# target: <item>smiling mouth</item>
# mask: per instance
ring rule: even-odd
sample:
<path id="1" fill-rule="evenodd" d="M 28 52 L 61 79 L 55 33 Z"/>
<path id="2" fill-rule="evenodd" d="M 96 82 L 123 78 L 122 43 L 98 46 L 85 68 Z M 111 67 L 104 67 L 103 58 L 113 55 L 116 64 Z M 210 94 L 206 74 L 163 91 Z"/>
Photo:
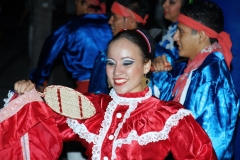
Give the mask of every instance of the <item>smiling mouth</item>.
<path id="1" fill-rule="evenodd" d="M 114 79 L 114 84 L 117 86 L 119 86 L 123 85 L 128 81 L 125 79 Z"/>
<path id="2" fill-rule="evenodd" d="M 178 44 L 178 48 L 182 48 L 182 45 L 180 44 Z"/>

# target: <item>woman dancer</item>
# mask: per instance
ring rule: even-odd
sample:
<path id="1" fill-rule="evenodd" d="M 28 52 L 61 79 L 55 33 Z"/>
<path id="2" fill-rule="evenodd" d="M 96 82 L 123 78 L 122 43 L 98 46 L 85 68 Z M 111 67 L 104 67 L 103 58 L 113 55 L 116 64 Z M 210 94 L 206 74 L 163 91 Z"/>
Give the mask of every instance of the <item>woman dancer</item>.
<path id="1" fill-rule="evenodd" d="M 113 88 L 109 95 L 82 94 L 70 89 L 59 86 L 51 86 L 46 89 L 44 93 L 46 101 L 50 107 L 58 113 L 53 113 L 60 134 L 63 141 L 71 140 L 80 141 L 87 149 L 86 153 L 89 158 L 94 160 L 103 159 L 165 159 L 171 151 L 175 159 L 217 159 L 210 140 L 206 134 L 194 119 L 189 111 L 184 109 L 183 106 L 176 102 L 169 102 L 161 101 L 152 95 L 151 89 L 146 84 L 147 80 L 145 76 L 149 71 L 151 67 L 151 61 L 154 51 L 154 41 L 146 32 L 134 29 L 136 30 L 124 30 L 118 33 L 110 42 L 108 48 L 108 55 L 106 68 L 108 79 Z M 32 89 L 34 85 L 29 81 L 20 81 L 15 84 L 15 90 L 20 94 Z M 70 110 L 80 110 L 79 114 L 69 111 Z"/>

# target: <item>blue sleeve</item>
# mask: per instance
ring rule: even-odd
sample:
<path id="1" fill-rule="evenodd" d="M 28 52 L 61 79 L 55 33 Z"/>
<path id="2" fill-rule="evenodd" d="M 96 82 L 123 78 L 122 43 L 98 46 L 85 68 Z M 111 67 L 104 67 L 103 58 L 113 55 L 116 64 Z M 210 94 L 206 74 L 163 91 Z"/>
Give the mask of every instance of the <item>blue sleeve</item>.
<path id="1" fill-rule="evenodd" d="M 155 55 L 155 58 L 159 56 L 166 55 L 167 59 L 167 60 L 171 65 L 173 67 L 171 71 L 169 72 L 171 73 L 173 77 L 177 77 L 177 76 L 181 75 L 186 67 L 188 60 L 189 59 L 185 58 L 179 57 L 177 59 L 169 49 L 165 49 L 164 47 L 160 46 L 160 44 L 156 44 L 156 51 L 154 57 Z"/>
<path id="2" fill-rule="evenodd" d="M 37 86 L 41 86 L 45 80 L 49 77 L 53 64 L 55 60 L 61 53 L 61 51 L 65 44 L 67 37 L 66 39 L 67 34 L 67 30 L 65 26 L 63 26 L 47 37 L 42 48 L 38 63 L 37 68 L 30 72 L 30 78 Z"/>
<path id="3" fill-rule="evenodd" d="M 108 16 L 101 14 L 86 14 L 71 20 L 60 28 L 47 38 L 44 44 L 40 57 L 37 68 L 30 74 L 30 79 L 37 84 L 37 86 L 41 85 L 50 75 L 54 60 L 58 57 L 61 57 L 63 61 L 65 67 L 75 81 L 81 81 L 90 79 L 91 73 L 95 59 L 99 51 L 106 48 L 109 41 L 112 37 L 111 29 L 108 23 Z"/>
<path id="4" fill-rule="evenodd" d="M 112 37 L 111 29 L 108 23 L 108 18 L 100 14 L 89 14 L 84 16 L 84 19 L 80 19 L 81 21 L 81 25 L 76 22 L 75 28 L 72 27 L 69 29 L 71 34 L 68 35 L 67 49 L 64 51 L 63 58 L 64 64 L 68 71 L 72 74 L 72 79 L 80 81 L 86 80 L 90 80 L 92 70 L 97 56 L 99 52 L 107 48 L 108 43 Z"/>
<path id="5" fill-rule="evenodd" d="M 175 63 L 175 58 L 170 50 L 164 48 L 158 44 L 156 46 L 156 51 L 154 56 L 157 57 L 159 56 L 166 55 L 168 61 L 173 67 L 173 69 L 171 71 L 167 72 L 153 72 L 151 75 L 150 83 L 149 85 L 151 88 L 153 92 L 153 94 L 161 100 L 166 100 L 164 101 L 172 100 L 172 91 L 176 82 L 177 79 L 181 74 L 186 65 L 187 62 L 186 61 L 182 61 L 178 63 Z"/>

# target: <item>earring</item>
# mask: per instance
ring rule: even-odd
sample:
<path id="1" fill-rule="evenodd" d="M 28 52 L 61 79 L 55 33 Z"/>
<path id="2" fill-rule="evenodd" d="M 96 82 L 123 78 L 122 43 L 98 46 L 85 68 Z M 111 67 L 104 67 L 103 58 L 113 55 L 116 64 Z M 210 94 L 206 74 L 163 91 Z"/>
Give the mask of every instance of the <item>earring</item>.
<path id="1" fill-rule="evenodd" d="M 112 86 L 108 79 L 107 80 L 108 84 L 108 88 L 111 88 Z"/>
<path id="2" fill-rule="evenodd" d="M 142 84 L 143 88 L 146 88 L 150 82 L 150 79 L 145 76 L 147 75 L 144 75 L 141 79 Z"/>

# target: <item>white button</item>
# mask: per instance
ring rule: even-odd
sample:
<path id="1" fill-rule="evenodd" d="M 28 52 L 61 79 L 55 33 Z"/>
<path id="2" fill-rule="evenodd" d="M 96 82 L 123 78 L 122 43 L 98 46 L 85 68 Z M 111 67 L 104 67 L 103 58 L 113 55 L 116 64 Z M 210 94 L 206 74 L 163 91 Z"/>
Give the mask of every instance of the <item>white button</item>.
<path id="1" fill-rule="evenodd" d="M 113 140 L 114 138 L 113 134 L 112 136 L 111 134 L 108 138 L 110 139 L 108 140 Z"/>
<path id="2" fill-rule="evenodd" d="M 122 116 L 122 114 L 121 113 L 117 113 L 116 116 L 117 118 L 121 118 Z"/>
<path id="3" fill-rule="evenodd" d="M 104 160 L 108 160 L 108 156 L 107 158 L 105 155 Z"/>

